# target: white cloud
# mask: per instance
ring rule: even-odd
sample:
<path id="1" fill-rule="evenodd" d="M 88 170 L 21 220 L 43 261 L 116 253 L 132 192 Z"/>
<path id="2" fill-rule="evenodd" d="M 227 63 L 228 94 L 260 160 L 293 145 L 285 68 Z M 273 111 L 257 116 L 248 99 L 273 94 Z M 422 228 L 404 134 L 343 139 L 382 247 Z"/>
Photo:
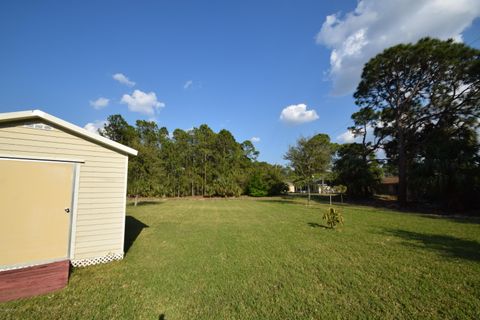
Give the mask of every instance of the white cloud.
<path id="1" fill-rule="evenodd" d="M 158 101 L 155 93 L 153 92 L 146 93 L 139 90 L 135 90 L 131 95 L 125 94 L 122 96 L 121 103 L 127 104 L 130 111 L 137 112 L 149 115 L 154 115 L 156 110 L 161 109 L 159 108 L 165 107 L 165 103 Z"/>
<path id="2" fill-rule="evenodd" d="M 375 151 L 375 155 L 377 159 L 386 159 L 387 157 L 385 150 L 383 148 L 379 148 Z"/>
<path id="3" fill-rule="evenodd" d="M 363 135 L 359 135 L 355 136 L 350 130 L 346 130 L 346 131 L 336 137 L 336 140 L 341 143 L 351 143 L 355 142 L 357 143 L 361 143 L 363 138 Z M 374 133 L 374 129 L 371 125 L 367 125 L 366 132 L 367 130 L 366 141 L 369 142 L 373 142 L 375 138 Z M 381 126 L 381 122 L 376 125 Z"/>
<path id="4" fill-rule="evenodd" d="M 307 110 L 307 106 L 304 104 L 298 104 L 296 105 L 292 105 L 285 107 L 282 111 L 280 115 L 280 120 L 286 123 L 295 125 L 310 122 L 318 119 L 319 117 L 315 110 Z"/>
<path id="5" fill-rule="evenodd" d="M 107 98 L 101 97 L 93 101 L 89 101 L 90 105 L 94 108 L 98 110 L 99 109 L 101 109 L 105 107 L 109 104 L 109 99 Z"/>
<path id="6" fill-rule="evenodd" d="M 106 123 L 107 125 L 107 121 L 103 120 L 104 121 L 98 120 L 95 121 L 90 123 L 87 123 L 83 128 L 92 133 L 99 134 L 98 131 L 98 130 L 103 128 Z"/>
<path id="7" fill-rule="evenodd" d="M 349 130 L 348 130 L 337 136 L 336 140 L 340 142 L 341 143 L 352 143 L 356 140 L 360 139 L 360 137 L 355 138 L 353 133 Z"/>
<path id="8" fill-rule="evenodd" d="M 136 86 L 135 85 L 136 83 L 130 80 L 128 77 L 121 73 L 117 73 L 113 75 L 112 78 L 122 84 L 124 84 L 130 87 Z"/>
<path id="9" fill-rule="evenodd" d="M 187 80 L 189 81 L 186 81 L 183 87 L 185 90 L 192 86 L 193 82 L 192 80 Z"/>
<path id="10" fill-rule="evenodd" d="M 348 130 L 337 136 L 336 140 L 340 143 L 344 144 L 353 143 L 362 143 L 363 136 L 359 136 L 355 137 L 353 133 L 349 130 Z M 373 127 L 369 126 L 367 128 L 367 132 L 366 141 L 369 142 L 374 142 L 375 137 L 374 136 L 374 131 Z M 377 159 L 384 159 L 386 158 L 386 154 L 384 150 L 380 145 L 375 151 L 375 155 Z"/>
<path id="11" fill-rule="evenodd" d="M 458 42 L 462 40 L 462 32 L 471 25 L 474 19 L 480 16 L 480 0 L 401 0 L 396 1 L 374 0 L 360 0 L 354 10 L 343 15 L 339 13 L 327 16 L 316 38 L 317 43 L 324 45 L 331 49 L 329 74 L 333 84 L 333 94 L 339 95 L 351 93 L 356 87 L 359 81 L 364 64 L 371 58 L 386 48 L 401 43 L 415 42 L 421 38 L 428 36 L 442 39 L 455 38 Z"/>
<path id="12" fill-rule="evenodd" d="M 261 142 L 259 141 L 262 140 L 258 137 L 253 137 L 249 140 L 253 143 Z"/>

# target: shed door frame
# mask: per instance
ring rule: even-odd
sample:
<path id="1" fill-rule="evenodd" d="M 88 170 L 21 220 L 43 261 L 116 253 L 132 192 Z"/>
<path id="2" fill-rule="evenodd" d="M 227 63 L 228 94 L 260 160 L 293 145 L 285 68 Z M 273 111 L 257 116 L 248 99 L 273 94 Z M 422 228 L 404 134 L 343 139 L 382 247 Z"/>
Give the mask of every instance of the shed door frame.
<path id="1" fill-rule="evenodd" d="M 73 259 L 75 251 L 75 242 L 77 215 L 78 199 L 78 195 L 80 172 L 81 164 L 85 162 L 82 160 L 59 158 L 53 158 L 33 156 L 23 156 L 1 155 L 0 153 L 0 161 L 24 161 L 31 162 L 66 163 L 73 164 L 73 181 L 71 203 L 71 210 L 72 210 L 69 221 L 68 244 L 68 248 L 67 257 L 70 261 Z M 31 265 L 30 263 L 29 265 L 17 266 L 12 266 L 12 268 L 22 267 L 26 267 Z M 35 265 L 41 264 L 44 262 L 38 262 L 40 263 L 35 263 Z M 44 263 L 53 262 L 55 261 L 47 261 Z"/>

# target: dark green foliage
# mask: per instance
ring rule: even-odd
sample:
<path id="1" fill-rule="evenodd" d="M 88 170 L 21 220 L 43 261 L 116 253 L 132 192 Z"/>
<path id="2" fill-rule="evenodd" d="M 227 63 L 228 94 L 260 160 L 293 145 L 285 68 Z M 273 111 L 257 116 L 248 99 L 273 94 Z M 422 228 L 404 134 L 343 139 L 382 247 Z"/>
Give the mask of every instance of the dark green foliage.
<path id="1" fill-rule="evenodd" d="M 195 196 L 199 195 L 208 196 L 220 196 L 224 197 L 239 196 L 245 192 L 257 196 L 280 194 L 284 189 L 282 168 L 265 163 L 257 163 L 258 152 L 249 140 L 239 144 L 229 131 L 225 130 L 215 133 L 206 124 L 188 131 L 175 129 L 170 137 L 167 128 L 158 128 L 155 122 L 140 120 L 136 122 L 136 126 L 131 126 L 119 115 L 113 115 L 108 118 L 108 123 L 100 133 L 113 140 L 132 147 L 139 151 L 138 156 L 129 158 L 128 194 L 132 196 Z"/>
<path id="2" fill-rule="evenodd" d="M 256 197 L 260 197 L 267 196 L 268 194 L 268 187 L 267 185 L 260 176 L 260 175 L 256 173 L 252 175 L 252 176 L 247 187 L 247 191 L 248 195 Z"/>
<path id="3" fill-rule="evenodd" d="M 259 197 L 264 196 L 271 196 L 283 194 L 287 192 L 288 187 L 285 183 L 285 177 L 283 167 L 276 165 L 272 165 L 265 162 L 257 162 L 252 164 L 252 170 L 250 174 L 250 178 L 247 187 L 247 194 L 251 196 Z"/>
<path id="4" fill-rule="evenodd" d="M 333 171 L 335 175 L 335 182 L 346 186 L 348 195 L 355 198 L 362 197 L 368 197 L 372 195 L 377 185 L 380 183 L 382 172 L 375 158 L 373 153 L 367 155 L 365 146 L 357 143 L 353 143 L 351 144 L 345 144 L 340 146 L 337 152 L 337 156 L 334 162 Z"/>
<path id="5" fill-rule="evenodd" d="M 443 151 L 438 150 L 431 152 L 441 144 L 446 146 L 459 140 L 455 137 L 457 131 L 473 131 L 477 128 L 480 115 L 480 50 L 469 47 L 462 43 L 457 43 L 452 40 L 444 41 L 427 38 L 423 38 L 415 44 L 403 44 L 392 47 L 373 58 L 365 65 L 360 83 L 354 95 L 357 105 L 361 107 L 360 112 L 354 116 L 356 130 L 363 131 L 368 127 L 372 127 L 377 141 L 365 144 L 373 151 L 378 147 L 382 146 L 392 164 L 396 165 L 399 178 L 399 200 L 402 205 L 407 202 L 407 185 L 421 187 L 418 183 L 409 183 L 407 179 L 415 179 L 419 165 L 435 176 L 449 176 L 448 181 L 455 180 L 452 167 L 437 164 Z M 445 179 L 434 178 L 429 181 L 434 184 L 429 186 L 430 190 L 441 189 L 446 190 L 441 185 Z M 460 156 L 454 167 L 471 167 L 473 162 Z M 436 141 L 432 137 L 432 133 L 443 137 L 443 141 Z M 417 190 L 411 190 L 410 194 L 417 194 Z M 472 174 L 478 174 L 478 170 L 473 170 Z M 458 163 L 464 159 L 466 163 Z M 478 168 L 478 162 L 473 167 Z"/>
<path id="6" fill-rule="evenodd" d="M 136 149 L 139 151 L 138 156 L 129 158 L 128 179 L 128 194 L 135 196 L 152 196 L 160 193 L 161 184 L 159 184 L 161 176 L 161 166 L 159 166 L 159 152 L 164 136 L 168 135 L 164 128 L 159 129 L 155 123 L 141 120 L 137 121 L 136 127 L 131 126 L 125 121 L 121 115 L 112 115 L 107 118 L 107 123 L 101 131 L 100 129 L 100 134 L 113 140 Z"/>
<path id="7" fill-rule="evenodd" d="M 256 150 L 253 144 L 250 140 L 247 140 L 240 144 L 243 151 L 244 156 L 249 159 L 254 161 L 257 160 L 259 153 L 260 152 Z"/>
<path id="8" fill-rule="evenodd" d="M 336 228 L 339 224 L 343 225 L 344 223 L 344 219 L 339 209 L 336 209 L 332 207 L 329 207 L 325 213 L 324 212 L 323 218 L 326 222 L 328 226 L 332 229 Z"/>
<path id="9" fill-rule="evenodd" d="M 308 186 L 308 202 L 310 202 L 310 185 L 314 184 L 318 179 L 326 176 L 331 164 L 332 156 L 336 148 L 336 144 L 330 142 L 330 137 L 326 134 L 318 134 L 309 138 L 300 137 L 295 146 L 290 146 L 284 157 L 285 160 L 289 161 L 289 164 L 293 171 L 293 176 L 295 176 L 295 182 L 303 184 Z"/>
<path id="10" fill-rule="evenodd" d="M 123 118 L 121 115 L 117 114 L 115 115 L 111 115 L 107 118 L 107 122 L 104 126 L 99 132 L 101 135 L 107 137 L 112 140 L 128 146 L 133 144 L 136 137 L 135 131 L 134 127 L 130 126 Z"/>
<path id="11" fill-rule="evenodd" d="M 410 190 L 415 190 L 411 197 L 415 200 L 425 200 L 438 203 L 449 209 L 467 209 L 479 204 L 480 184 L 480 148 L 477 139 L 476 132 L 467 128 L 452 129 L 444 128 L 432 129 L 424 139 L 425 143 L 415 160 L 409 166 L 410 173 L 409 184 Z"/>
<path id="12" fill-rule="evenodd" d="M 164 141 L 168 134 L 165 128 L 159 129 L 156 123 L 142 120 L 138 120 L 134 129 L 135 135 L 135 139 L 131 145 L 139 151 L 138 156 L 129 158 L 129 174 L 128 191 L 130 195 L 154 196 L 163 193 L 161 181 L 164 172 L 161 164 L 160 151 Z"/>

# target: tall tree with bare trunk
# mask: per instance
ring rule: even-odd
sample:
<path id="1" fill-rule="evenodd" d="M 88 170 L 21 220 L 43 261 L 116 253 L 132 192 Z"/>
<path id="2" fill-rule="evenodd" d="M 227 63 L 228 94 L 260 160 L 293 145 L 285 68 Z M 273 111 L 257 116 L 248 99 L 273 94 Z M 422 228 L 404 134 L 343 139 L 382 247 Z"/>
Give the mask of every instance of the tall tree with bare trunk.
<path id="1" fill-rule="evenodd" d="M 398 199 L 401 206 L 405 206 L 407 202 L 408 169 L 410 164 L 415 158 L 422 143 L 422 132 L 427 128 L 443 126 L 458 127 L 477 127 L 480 114 L 480 51 L 452 40 L 443 41 L 425 37 L 414 44 L 401 44 L 390 48 L 373 58 L 365 65 L 360 82 L 354 95 L 356 103 L 365 113 L 371 115 L 375 135 L 378 139 L 375 147 L 383 146 L 390 158 L 398 167 L 399 180 Z"/>

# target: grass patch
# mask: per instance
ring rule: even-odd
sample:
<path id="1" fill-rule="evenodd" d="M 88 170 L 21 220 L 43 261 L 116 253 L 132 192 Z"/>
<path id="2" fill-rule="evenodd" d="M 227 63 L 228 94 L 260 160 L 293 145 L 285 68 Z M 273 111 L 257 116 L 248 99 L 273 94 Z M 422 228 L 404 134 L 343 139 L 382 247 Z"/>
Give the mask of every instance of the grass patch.
<path id="1" fill-rule="evenodd" d="M 208 200 L 169 200 L 128 207 L 126 246 L 128 250 L 124 261 L 73 270 L 67 288 L 56 293 L 23 300 L 0 304 L 0 319 L 96 319 L 100 318 L 173 319 L 286 319 L 357 318 L 399 319 L 478 318 L 480 313 L 480 225 L 474 220 L 433 219 L 427 216 L 348 205 L 341 207 L 346 224 L 338 230 L 325 229 L 322 215 L 327 206 L 320 203 L 306 208 L 300 199 L 272 199 Z"/>

